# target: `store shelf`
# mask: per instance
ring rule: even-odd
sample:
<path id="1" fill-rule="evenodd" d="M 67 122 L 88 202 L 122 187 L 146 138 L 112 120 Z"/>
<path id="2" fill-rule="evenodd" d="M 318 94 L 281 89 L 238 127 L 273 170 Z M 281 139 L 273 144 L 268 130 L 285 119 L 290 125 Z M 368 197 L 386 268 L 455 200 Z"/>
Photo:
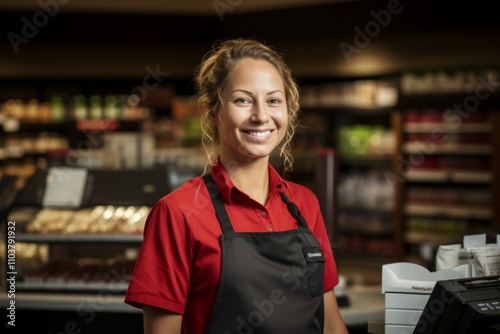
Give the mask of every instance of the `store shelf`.
<path id="1" fill-rule="evenodd" d="M 394 206 L 392 203 L 391 205 L 387 204 L 380 204 L 378 203 L 371 206 L 365 205 L 351 205 L 343 204 L 339 205 L 339 210 L 341 210 L 344 212 L 354 212 L 361 213 L 359 212 L 372 213 L 378 213 L 385 214 L 390 213 L 394 211 Z"/>
<path id="2" fill-rule="evenodd" d="M 449 123 L 406 123 L 403 127 L 403 131 L 406 133 L 432 133 L 435 131 L 439 133 L 490 133 L 492 129 L 491 124 L 487 123 L 479 123 L 463 124 L 457 125 Z"/>
<path id="3" fill-rule="evenodd" d="M 486 184 L 491 182 L 493 176 L 491 172 L 487 171 L 463 171 L 441 170 L 409 170 L 404 173 L 404 177 L 407 181 L 418 182 L 434 182 L 445 183 L 449 182 L 462 183 L 475 183 Z"/>
<path id="4" fill-rule="evenodd" d="M 67 120 L 59 122 L 35 122 L 19 121 L 15 119 L 9 119 L 8 121 L 4 121 L 0 130 L 0 134 L 38 133 L 45 132 L 57 132 L 78 131 L 82 132 L 87 131 L 137 131 L 141 130 L 144 120 L 130 120 L 108 119 L 91 119 L 78 121 L 74 120 Z"/>
<path id="5" fill-rule="evenodd" d="M 105 289 L 101 291 L 107 294 L 104 303 L 102 294 L 68 294 L 40 293 L 17 293 L 15 300 L 17 309 L 24 309 L 47 310 L 61 311 L 68 310 L 74 311 L 85 305 L 98 305 L 100 312 L 140 313 L 143 311 L 124 303 L 124 296 L 121 294 L 115 294 L 109 293 L 110 291 Z M 0 304 L 6 307 L 9 300 L 6 295 L 0 295 Z"/>
<path id="6" fill-rule="evenodd" d="M 0 134 L 12 133 L 31 132 L 35 133 L 40 132 L 63 132 L 68 130 L 68 122 L 21 122 L 17 120 L 13 119 L 4 120 L 1 128 L 0 129 Z"/>
<path id="7" fill-rule="evenodd" d="M 353 234 L 361 236 L 374 237 L 392 237 L 394 234 L 393 230 L 394 230 L 393 226 L 394 226 L 393 222 L 388 222 L 389 227 L 385 229 L 377 228 L 370 228 L 370 227 L 362 229 L 352 228 L 341 226 L 343 227 L 339 227 L 339 232 L 336 233 L 349 234 Z"/>
<path id="8" fill-rule="evenodd" d="M 487 207 L 475 207 L 457 206 L 447 207 L 442 205 L 422 204 L 407 204 L 404 208 L 404 213 L 407 215 L 421 216 L 428 217 L 444 217 L 462 219 L 477 219 L 486 220 L 492 218 L 492 212 L 491 208 Z"/>
<path id="9" fill-rule="evenodd" d="M 124 234 L 45 234 L 41 235 L 24 233 L 16 235 L 17 242 L 46 243 L 92 243 L 96 242 L 103 243 L 141 243 L 143 239 L 142 234 L 135 235 L 135 234 L 128 235 Z"/>
<path id="10" fill-rule="evenodd" d="M 62 293 L 68 291 L 88 292 L 103 291 L 108 291 L 114 293 L 119 293 L 124 295 L 128 287 L 128 282 L 104 282 L 100 283 L 76 282 L 60 282 L 56 281 L 34 282 L 29 282 L 17 281 L 16 286 L 17 290 L 25 292 L 45 291 L 59 292 Z"/>
<path id="11" fill-rule="evenodd" d="M 430 142 L 412 142 L 403 144 L 402 148 L 404 153 L 411 154 L 445 154 L 468 155 L 488 155 L 492 153 L 493 149 L 491 145 L 477 144 L 463 144 L 457 143 L 441 144 L 437 144 Z"/>
<path id="12" fill-rule="evenodd" d="M 389 166 L 392 161 L 392 155 L 376 155 L 356 156 L 352 156 L 344 155 L 340 157 L 340 163 L 344 165 L 355 166 Z"/>
<path id="13" fill-rule="evenodd" d="M 446 112 L 456 103 L 471 98 L 466 92 L 446 93 L 431 93 L 431 87 L 426 94 L 401 94 L 398 103 L 397 125 L 398 153 L 402 158 L 392 171 L 401 175 L 401 182 L 397 183 L 397 208 L 396 219 L 399 227 L 398 238 L 398 258 L 402 260 L 410 258 L 423 260 L 419 250 L 422 244 L 436 246 L 460 242 L 464 234 L 473 230 L 485 231 L 497 222 L 494 201 L 497 186 L 495 181 L 497 172 L 495 154 L 498 149 L 498 142 L 495 138 L 498 128 L 498 103 L 500 95 L 494 93 L 485 100 L 481 100 L 474 111 L 467 114 L 451 114 Z"/>
<path id="14" fill-rule="evenodd" d="M 457 243 L 461 243 L 464 235 L 450 235 L 441 233 L 439 234 L 430 231 L 428 232 L 409 232 L 405 234 L 405 242 L 409 244 L 419 245 L 422 244 L 432 245 L 436 246 Z"/>
<path id="15" fill-rule="evenodd" d="M 90 120 L 73 121 L 69 123 L 72 128 L 77 128 L 75 129 L 82 132 L 89 131 L 140 131 L 141 129 L 143 120 L 124 120 L 102 119 L 88 119 Z"/>
<path id="16" fill-rule="evenodd" d="M 465 92 L 442 93 L 426 92 L 427 93 L 404 94 L 400 94 L 398 101 L 398 106 L 402 108 L 410 108 L 414 109 L 417 108 L 421 109 L 430 108 L 450 108 L 459 102 L 466 101 L 471 97 L 471 93 Z M 478 108 L 497 108 L 500 100 L 500 94 L 497 91 L 486 99 L 481 99 Z"/>
<path id="17" fill-rule="evenodd" d="M 307 109 L 308 111 L 322 113 L 334 114 L 363 115 L 385 115 L 389 116 L 394 108 L 393 106 L 383 107 L 377 107 L 351 105 L 347 105 L 343 104 L 341 105 L 335 104 L 330 105 L 301 105 L 303 109 Z"/>

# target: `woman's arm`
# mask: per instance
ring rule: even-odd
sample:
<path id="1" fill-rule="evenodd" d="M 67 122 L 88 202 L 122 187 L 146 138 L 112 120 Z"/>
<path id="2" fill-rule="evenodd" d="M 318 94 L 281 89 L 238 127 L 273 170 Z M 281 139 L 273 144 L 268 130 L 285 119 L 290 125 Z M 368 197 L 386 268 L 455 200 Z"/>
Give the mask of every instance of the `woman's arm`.
<path id="1" fill-rule="evenodd" d="M 324 294 L 324 305 L 325 315 L 324 334 L 347 334 L 348 332 L 341 316 L 338 306 L 334 290 L 330 290 Z"/>
<path id="2" fill-rule="evenodd" d="M 144 330 L 144 334 L 180 334 L 182 325 L 182 315 L 158 308 L 146 305 L 145 304 L 143 308 Z"/>

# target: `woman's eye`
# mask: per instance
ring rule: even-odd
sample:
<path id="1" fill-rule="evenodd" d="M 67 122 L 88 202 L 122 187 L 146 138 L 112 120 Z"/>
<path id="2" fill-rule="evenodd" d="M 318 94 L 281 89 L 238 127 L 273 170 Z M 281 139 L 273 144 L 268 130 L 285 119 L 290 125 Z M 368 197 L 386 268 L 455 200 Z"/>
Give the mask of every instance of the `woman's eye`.
<path id="1" fill-rule="evenodd" d="M 276 98 L 273 98 L 269 100 L 268 103 L 273 104 L 277 104 L 281 103 L 281 100 Z"/>
<path id="2" fill-rule="evenodd" d="M 250 100 L 246 98 L 236 98 L 233 100 L 235 103 L 244 104 L 250 103 Z"/>

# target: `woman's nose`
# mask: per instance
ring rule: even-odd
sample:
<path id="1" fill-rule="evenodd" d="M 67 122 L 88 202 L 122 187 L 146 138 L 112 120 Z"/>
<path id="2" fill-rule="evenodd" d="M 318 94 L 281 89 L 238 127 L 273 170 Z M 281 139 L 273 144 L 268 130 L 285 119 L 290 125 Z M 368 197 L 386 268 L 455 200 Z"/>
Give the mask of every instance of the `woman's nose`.
<path id="1" fill-rule="evenodd" d="M 266 104 L 258 103 L 254 104 L 254 105 L 250 119 L 252 122 L 261 123 L 267 123 L 270 119 L 270 117 L 267 109 L 265 105 Z"/>

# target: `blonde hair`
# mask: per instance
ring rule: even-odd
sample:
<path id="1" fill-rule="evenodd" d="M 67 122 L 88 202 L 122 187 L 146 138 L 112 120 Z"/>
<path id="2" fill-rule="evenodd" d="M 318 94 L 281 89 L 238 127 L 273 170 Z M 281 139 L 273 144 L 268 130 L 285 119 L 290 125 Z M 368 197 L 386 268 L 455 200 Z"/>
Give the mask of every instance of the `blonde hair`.
<path id="1" fill-rule="evenodd" d="M 284 139 L 278 146 L 280 154 L 283 158 L 283 167 L 285 172 L 293 170 L 293 157 L 291 151 L 291 145 L 296 126 L 298 125 L 299 99 L 298 87 L 292 76 L 291 71 L 284 61 L 281 55 L 271 48 L 260 42 L 250 39 L 232 39 L 215 44 L 212 50 L 206 55 L 196 71 L 195 81 L 198 97 L 198 103 L 201 114 L 202 145 L 207 157 L 208 164 L 214 165 L 219 154 L 219 141 L 217 128 L 210 119 L 216 115 L 221 102 L 221 92 L 226 82 L 227 75 L 240 60 L 248 58 L 269 61 L 278 71 L 284 84 L 289 121 Z"/>

